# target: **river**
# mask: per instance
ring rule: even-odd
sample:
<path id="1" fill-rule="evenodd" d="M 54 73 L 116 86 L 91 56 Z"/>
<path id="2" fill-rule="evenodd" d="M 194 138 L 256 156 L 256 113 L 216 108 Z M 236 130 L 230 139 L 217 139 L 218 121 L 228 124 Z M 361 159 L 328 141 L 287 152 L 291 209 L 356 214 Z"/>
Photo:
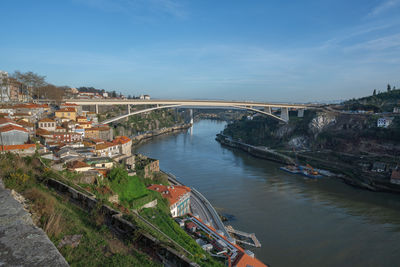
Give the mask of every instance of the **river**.
<path id="1" fill-rule="evenodd" d="M 400 196 L 388 193 L 377 193 L 351 187 L 333 178 L 325 178 L 316 181 L 283 172 L 278 169 L 281 165 L 253 157 L 243 152 L 224 147 L 215 141 L 215 135 L 224 129 L 225 122 L 203 120 L 198 122 L 188 131 L 157 137 L 136 147 L 137 152 L 159 159 L 161 169 L 175 174 L 181 182 L 200 191 L 214 206 L 219 213 L 229 215 L 231 219 L 228 223 L 236 229 L 248 232 L 254 232 L 261 243 L 261 248 L 250 248 L 261 261 L 274 266 L 400 266 Z"/>

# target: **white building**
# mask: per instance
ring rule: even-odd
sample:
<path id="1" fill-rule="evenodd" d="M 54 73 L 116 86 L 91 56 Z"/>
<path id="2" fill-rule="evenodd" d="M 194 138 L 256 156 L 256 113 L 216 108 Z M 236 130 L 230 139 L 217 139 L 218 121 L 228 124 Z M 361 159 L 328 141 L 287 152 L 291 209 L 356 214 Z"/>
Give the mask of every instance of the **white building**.
<path id="1" fill-rule="evenodd" d="M 45 118 L 41 120 L 39 120 L 38 124 L 38 128 L 41 128 L 51 132 L 54 132 L 56 129 L 56 122 L 53 120 L 49 118 Z"/>
<path id="2" fill-rule="evenodd" d="M 6 102 L 10 101 L 10 88 L 8 84 L 8 72 L 2 71 L 0 71 L 0 102 Z"/>
<path id="3" fill-rule="evenodd" d="M 139 99 L 144 100 L 150 100 L 150 95 L 144 94 L 146 95 L 141 94 L 143 95 L 140 95 Z"/>
<path id="4" fill-rule="evenodd" d="M 170 210 L 172 217 L 177 217 L 182 216 L 190 212 L 190 196 L 191 188 L 184 186 L 171 186 L 159 185 L 155 184 L 148 187 L 148 189 L 159 192 L 162 196 L 164 198 L 168 200 L 170 206 Z"/>
<path id="5" fill-rule="evenodd" d="M 392 117 L 382 117 L 384 118 L 379 118 L 377 122 L 377 127 L 388 128 L 386 127 L 390 126 L 394 118 Z"/>

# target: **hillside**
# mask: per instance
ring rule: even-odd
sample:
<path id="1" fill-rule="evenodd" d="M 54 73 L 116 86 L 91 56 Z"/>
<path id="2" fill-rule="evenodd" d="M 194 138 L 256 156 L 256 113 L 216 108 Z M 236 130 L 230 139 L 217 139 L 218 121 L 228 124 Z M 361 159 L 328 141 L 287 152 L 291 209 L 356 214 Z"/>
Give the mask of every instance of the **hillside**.
<path id="1" fill-rule="evenodd" d="M 376 112 L 392 112 L 394 107 L 400 106 L 400 89 L 393 89 L 388 91 L 376 93 L 376 91 L 374 91 L 373 95 L 356 99 L 348 100 L 343 103 L 343 109 L 346 110 L 366 110 L 364 111 L 370 110 Z"/>
<path id="2" fill-rule="evenodd" d="M 278 152 L 298 159 L 303 164 L 309 163 L 316 167 L 327 169 L 341 175 L 353 184 L 366 186 L 370 189 L 394 190 L 400 192 L 398 186 L 390 183 L 391 171 L 399 166 L 400 150 L 400 114 L 349 113 L 326 109 L 315 111 L 307 110 L 302 118 L 297 118 L 296 113 L 291 113 L 289 123 L 284 124 L 262 116 L 257 116 L 250 120 L 245 117 L 227 125 L 222 134 L 236 140 L 255 146 L 265 146 Z M 373 96 L 345 102 L 344 105 L 354 104 L 367 106 L 372 104 L 381 109 L 393 108 L 400 94 L 399 90 L 392 91 Z M 378 127 L 377 123 L 378 119 L 389 115 L 394 119 L 388 127 Z M 376 163 L 381 163 L 385 166 L 383 171 L 375 172 L 374 167 Z M 343 106 L 338 108 L 343 111 Z"/>

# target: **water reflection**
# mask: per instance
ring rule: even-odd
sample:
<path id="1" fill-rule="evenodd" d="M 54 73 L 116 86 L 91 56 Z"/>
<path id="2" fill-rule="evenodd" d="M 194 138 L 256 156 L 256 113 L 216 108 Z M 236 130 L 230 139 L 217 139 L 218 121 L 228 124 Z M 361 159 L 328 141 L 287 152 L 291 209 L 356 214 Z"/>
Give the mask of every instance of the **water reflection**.
<path id="1" fill-rule="evenodd" d="M 253 250 L 259 258 L 275 266 L 348 266 L 361 265 L 396 266 L 399 261 L 400 249 L 400 199 L 398 195 L 372 192 L 351 187 L 337 180 L 327 178 L 315 181 L 280 171 L 279 164 L 255 158 L 243 152 L 221 146 L 215 140 L 215 134 L 224 129 L 224 123 L 212 121 L 200 121 L 194 125 L 192 134 L 185 132 L 172 135 L 159 137 L 139 146 L 137 150 L 152 157 L 160 159 L 161 168 L 177 175 L 181 181 L 200 190 L 216 207 L 219 212 L 234 215 L 235 219 L 228 223 L 247 232 L 255 232 L 262 244 L 262 248 Z"/>

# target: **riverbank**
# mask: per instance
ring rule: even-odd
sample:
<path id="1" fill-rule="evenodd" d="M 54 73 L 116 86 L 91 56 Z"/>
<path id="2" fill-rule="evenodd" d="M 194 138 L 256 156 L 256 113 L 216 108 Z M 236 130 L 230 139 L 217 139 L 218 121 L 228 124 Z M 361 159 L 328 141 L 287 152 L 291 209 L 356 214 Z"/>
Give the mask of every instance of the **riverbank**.
<path id="1" fill-rule="evenodd" d="M 301 267 L 316 266 L 347 266 L 370 265 L 390 267 L 397 262 L 397 249 L 400 238 L 400 199 L 398 195 L 362 190 L 345 184 L 338 179 L 324 178 L 317 181 L 290 174 L 278 169 L 283 164 L 255 157 L 241 150 L 220 145 L 215 140 L 216 134 L 225 128 L 226 123 L 208 120 L 196 121 L 191 132 L 185 131 L 175 134 L 157 137 L 148 142 L 142 142 L 134 151 L 160 160 L 160 168 L 177 176 L 180 182 L 194 187 L 208 199 L 219 214 L 226 216 L 233 228 L 256 234 L 263 246 L 259 248 L 250 248 L 260 260 L 272 266 L 297 266 Z"/>
<path id="2" fill-rule="evenodd" d="M 165 128 L 159 129 L 153 131 L 149 131 L 141 134 L 136 135 L 131 137 L 133 145 L 137 145 L 138 144 L 144 140 L 152 138 L 158 136 L 174 132 L 187 129 L 191 127 L 193 125 L 189 123 L 186 124 L 183 124 Z"/>
<path id="3" fill-rule="evenodd" d="M 400 193 L 400 185 L 393 184 L 379 173 L 364 172 L 353 165 L 341 161 L 329 159 L 329 155 L 320 153 L 311 153 L 313 152 L 304 153 L 298 152 L 295 156 L 297 160 L 305 164 L 310 164 L 315 168 L 327 170 L 333 173 L 333 177 L 341 180 L 347 184 L 372 191 L 382 191 L 394 193 Z M 296 164 L 296 159 L 292 157 L 294 153 L 289 153 L 285 154 L 263 147 L 254 146 L 238 141 L 234 140 L 231 138 L 222 134 L 217 134 L 216 140 L 221 144 L 229 147 L 239 149 L 248 153 L 253 156 L 283 164 Z"/>
<path id="4" fill-rule="evenodd" d="M 264 147 L 258 147 L 243 143 L 239 141 L 234 140 L 226 136 L 221 134 L 217 134 L 216 141 L 217 141 L 221 144 L 232 148 L 236 148 L 246 152 L 253 156 L 264 159 L 284 164 L 293 164 L 296 162 L 291 158 L 283 154 L 277 152 Z"/>

